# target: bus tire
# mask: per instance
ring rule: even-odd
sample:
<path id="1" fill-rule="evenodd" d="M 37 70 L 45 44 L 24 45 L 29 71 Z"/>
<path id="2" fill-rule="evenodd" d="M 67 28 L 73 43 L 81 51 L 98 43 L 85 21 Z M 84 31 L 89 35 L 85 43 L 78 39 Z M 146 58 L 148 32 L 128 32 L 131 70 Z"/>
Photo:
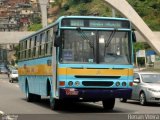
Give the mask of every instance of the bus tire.
<path id="1" fill-rule="evenodd" d="M 40 102 L 41 100 L 41 96 L 39 95 L 33 94 L 34 98 L 35 103 L 36 102 Z"/>
<path id="2" fill-rule="evenodd" d="M 112 110 L 114 108 L 115 102 L 115 98 L 109 98 L 111 99 L 106 99 L 102 101 L 103 106 L 104 110 Z"/>
<path id="3" fill-rule="evenodd" d="M 30 93 L 29 92 L 29 87 L 27 83 L 26 88 L 26 98 L 27 102 L 33 102 L 34 100 L 34 95 Z"/>
<path id="4" fill-rule="evenodd" d="M 126 103 L 127 102 L 127 98 L 120 98 L 120 102 Z"/>
<path id="5" fill-rule="evenodd" d="M 50 108 L 53 110 L 58 110 L 59 106 L 59 100 L 54 98 L 53 97 L 52 93 L 50 91 Z"/>

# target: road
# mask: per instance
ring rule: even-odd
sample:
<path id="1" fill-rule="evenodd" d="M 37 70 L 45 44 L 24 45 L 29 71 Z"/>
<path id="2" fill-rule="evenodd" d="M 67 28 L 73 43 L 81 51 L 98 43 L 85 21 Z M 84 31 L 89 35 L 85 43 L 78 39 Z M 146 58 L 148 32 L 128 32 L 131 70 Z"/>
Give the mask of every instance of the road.
<path id="1" fill-rule="evenodd" d="M 141 106 L 137 101 L 134 101 L 130 100 L 126 103 L 121 103 L 117 98 L 115 106 L 116 107 L 112 110 L 114 111 L 103 111 L 102 105 L 101 102 L 91 103 L 76 103 L 68 104 L 62 107 L 63 108 L 59 111 L 54 111 L 50 110 L 49 104 L 49 100 L 46 98 L 44 98 L 40 101 L 42 102 L 36 102 L 30 103 L 26 101 L 25 96 L 21 91 L 18 85 L 18 83 L 10 83 L 9 84 L 7 75 L 0 75 L 0 111 L 2 111 L 6 114 L 30 114 L 35 115 L 33 114 L 40 115 L 58 115 L 69 114 L 74 113 L 75 118 L 76 116 L 76 114 L 81 114 L 82 118 L 86 113 L 93 116 L 96 114 L 101 116 L 106 115 L 112 114 L 110 115 L 117 114 L 115 115 L 126 114 L 148 114 L 146 113 L 153 114 L 159 114 L 160 112 L 160 105 Z"/>

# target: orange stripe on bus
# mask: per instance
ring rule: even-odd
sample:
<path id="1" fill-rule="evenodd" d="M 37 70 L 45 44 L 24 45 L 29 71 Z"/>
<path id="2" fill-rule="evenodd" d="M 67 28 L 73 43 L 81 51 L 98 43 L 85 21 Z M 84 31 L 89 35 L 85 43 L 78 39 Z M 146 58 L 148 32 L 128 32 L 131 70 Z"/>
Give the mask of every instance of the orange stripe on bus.
<path id="1" fill-rule="evenodd" d="M 120 70 L 112 69 L 100 69 L 102 70 L 98 69 L 79 69 L 65 68 L 59 68 L 58 70 L 58 74 L 61 75 L 103 75 L 101 76 L 106 75 L 110 76 L 108 75 L 121 76 L 129 76 L 127 75 L 132 76 L 133 74 L 133 69 L 121 69 L 123 70 L 119 69 Z"/>
<path id="2" fill-rule="evenodd" d="M 133 69 L 80 69 L 64 68 L 58 68 L 58 75 L 97 75 L 106 76 L 104 75 L 112 76 L 110 75 L 115 76 L 129 76 L 127 75 L 132 76 L 133 74 Z M 52 75 L 52 71 L 53 71 L 51 66 L 43 65 L 37 65 L 35 66 L 28 66 L 25 68 L 23 67 L 19 68 L 18 73 L 19 71 L 19 75 Z"/>

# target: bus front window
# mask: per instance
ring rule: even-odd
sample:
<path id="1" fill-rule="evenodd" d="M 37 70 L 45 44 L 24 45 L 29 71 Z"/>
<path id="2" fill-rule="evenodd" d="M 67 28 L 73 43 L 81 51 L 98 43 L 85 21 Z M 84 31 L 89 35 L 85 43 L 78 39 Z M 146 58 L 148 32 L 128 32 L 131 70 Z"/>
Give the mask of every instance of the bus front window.
<path id="1" fill-rule="evenodd" d="M 129 41 L 129 36 L 128 38 L 129 33 L 128 32 L 112 31 L 108 32 L 102 31 L 103 32 L 99 32 L 99 43 L 100 49 L 99 53 L 100 59 L 100 63 L 113 64 L 130 64 L 131 62 L 131 58 Z"/>
<path id="2" fill-rule="evenodd" d="M 96 37 L 95 32 L 91 31 L 86 31 L 80 32 L 73 30 L 64 30 L 62 44 L 61 50 L 62 49 L 60 61 L 63 63 L 93 63 L 97 62 L 95 60 L 96 53 L 95 51 L 96 45 Z"/>
<path id="3" fill-rule="evenodd" d="M 130 48 L 131 50 L 129 39 L 129 32 L 111 31 L 96 31 L 76 30 L 64 30 L 63 33 L 62 41 L 62 45 L 60 48 L 60 62 L 65 63 L 90 63 L 109 64 L 131 64 L 131 53 Z"/>

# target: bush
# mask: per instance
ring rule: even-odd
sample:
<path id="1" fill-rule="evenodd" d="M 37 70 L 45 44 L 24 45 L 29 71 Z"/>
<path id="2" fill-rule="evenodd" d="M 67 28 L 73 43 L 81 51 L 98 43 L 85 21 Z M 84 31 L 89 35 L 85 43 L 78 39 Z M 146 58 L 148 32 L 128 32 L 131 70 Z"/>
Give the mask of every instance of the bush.
<path id="1" fill-rule="evenodd" d="M 79 5 L 78 10 L 79 15 L 87 15 L 88 11 L 88 10 L 85 5 L 84 3 L 83 3 Z"/>
<path id="2" fill-rule="evenodd" d="M 28 27 L 28 31 L 36 31 L 42 28 L 42 25 L 40 24 L 33 24 Z"/>
<path id="3" fill-rule="evenodd" d="M 70 7 L 69 4 L 65 4 L 63 7 L 63 8 L 66 12 L 69 8 Z"/>
<path id="4" fill-rule="evenodd" d="M 93 1 L 91 0 L 79 0 L 83 3 L 87 3 Z"/>
<path id="5" fill-rule="evenodd" d="M 76 4 L 74 5 L 81 3 L 88 3 L 93 1 L 91 0 L 70 0 L 69 3 L 69 4 L 73 5 L 71 4 Z"/>
<path id="6" fill-rule="evenodd" d="M 34 17 L 32 20 L 33 24 L 40 24 L 41 22 L 41 18 L 39 17 Z"/>

